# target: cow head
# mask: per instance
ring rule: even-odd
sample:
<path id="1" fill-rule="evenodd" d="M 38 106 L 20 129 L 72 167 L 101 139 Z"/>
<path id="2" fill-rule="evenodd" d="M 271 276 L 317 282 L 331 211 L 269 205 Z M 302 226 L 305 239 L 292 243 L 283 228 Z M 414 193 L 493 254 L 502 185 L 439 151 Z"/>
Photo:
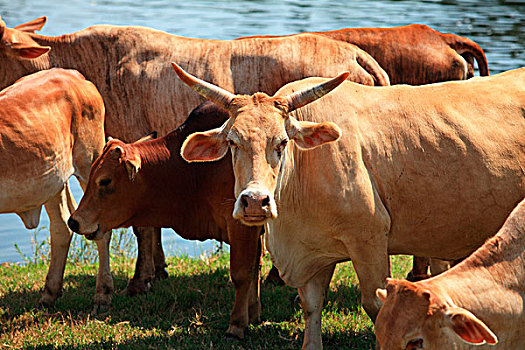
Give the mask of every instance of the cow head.
<path id="1" fill-rule="evenodd" d="M 287 143 L 292 139 L 300 149 L 312 149 L 325 143 L 337 140 L 340 136 L 341 132 L 338 126 L 330 122 L 318 123 L 299 121 L 289 116 L 290 112 L 320 98 L 335 88 L 347 78 L 350 73 L 345 73 L 314 87 L 285 96 L 269 96 L 263 93 L 257 93 L 250 96 L 234 94 L 189 75 L 174 63 L 174 69 L 182 80 L 194 90 L 211 101 L 228 110 L 231 116 L 223 126 L 213 130 L 195 133 L 189 136 L 182 145 L 181 154 L 184 159 L 190 162 L 201 161 L 213 161 L 222 158 L 230 147 L 235 177 L 235 187 L 234 192 L 236 199 L 233 217 L 250 226 L 263 225 L 268 219 L 277 217 L 277 208 L 273 194 L 276 190 L 283 155 L 286 151 Z"/>
<path id="2" fill-rule="evenodd" d="M 480 320 L 466 309 L 447 305 L 429 290 L 411 282 L 388 279 L 386 289 L 378 289 L 376 293 L 380 300 L 384 303 L 376 319 L 375 328 L 376 337 L 381 349 L 388 350 L 437 349 L 454 348 L 458 340 L 474 345 L 496 344 L 498 340 L 491 330 Z"/>
<path id="3" fill-rule="evenodd" d="M 141 158 L 134 144 L 155 138 L 156 134 L 151 134 L 131 144 L 127 144 L 119 140 L 110 138 L 98 159 L 93 163 L 85 192 L 77 209 L 68 220 L 68 225 L 72 231 L 84 235 L 89 239 L 99 239 L 108 230 L 115 228 L 127 226 L 126 223 L 134 213 L 134 205 L 138 204 L 134 197 L 140 196 L 140 186 L 134 185 L 141 166 Z"/>
<path id="4" fill-rule="evenodd" d="M 22 76 L 32 73 L 37 70 L 32 61 L 49 52 L 50 46 L 40 46 L 31 36 L 36 30 L 40 30 L 46 22 L 46 17 L 42 17 L 32 21 L 19 25 L 14 28 L 8 28 L 5 23 L 0 18 L 0 79 L 1 77 L 0 87 L 4 87 L 13 83 L 14 81 Z"/>

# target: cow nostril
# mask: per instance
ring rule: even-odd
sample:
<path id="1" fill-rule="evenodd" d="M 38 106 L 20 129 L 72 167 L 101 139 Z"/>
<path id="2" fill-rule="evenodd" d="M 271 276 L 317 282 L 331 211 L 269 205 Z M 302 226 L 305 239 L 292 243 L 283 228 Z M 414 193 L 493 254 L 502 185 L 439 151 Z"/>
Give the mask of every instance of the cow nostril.
<path id="1" fill-rule="evenodd" d="M 270 198 L 269 196 L 265 196 L 267 197 L 263 198 L 262 203 L 262 207 L 266 207 L 269 206 L 270 202 Z"/>
<path id="2" fill-rule="evenodd" d="M 241 203 L 243 208 L 247 208 L 248 206 L 248 196 L 243 194 L 242 196 L 241 194 Z"/>
<path id="3" fill-rule="evenodd" d="M 79 229 L 79 225 L 78 221 L 77 221 L 71 217 L 68 220 L 67 224 L 70 229 L 74 232 L 77 232 L 77 234 Z"/>

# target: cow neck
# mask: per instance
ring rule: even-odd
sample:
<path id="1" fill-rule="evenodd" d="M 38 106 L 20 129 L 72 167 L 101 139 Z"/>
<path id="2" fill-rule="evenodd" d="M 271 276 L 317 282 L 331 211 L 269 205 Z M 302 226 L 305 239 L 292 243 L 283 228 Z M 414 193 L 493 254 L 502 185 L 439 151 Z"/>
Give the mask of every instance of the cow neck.
<path id="1" fill-rule="evenodd" d="M 141 160 L 141 172 L 149 192 L 143 204 L 147 208 L 143 217 L 151 216 L 163 223 L 162 227 L 173 227 L 178 234 L 184 237 L 189 237 L 193 234 L 206 232 L 210 231 L 210 211 L 204 198 L 199 192 L 198 179 L 199 174 L 196 174 L 191 164 L 184 161 L 180 155 L 180 148 L 184 139 L 179 132 L 175 131 L 164 137 L 153 141 L 136 144 Z M 146 213 L 149 209 L 150 214 Z"/>
<path id="2" fill-rule="evenodd" d="M 104 59 L 107 55 L 100 55 L 101 50 L 103 45 L 102 40 L 98 40 L 94 37 L 90 40 L 91 36 L 83 36 L 83 40 L 79 40 L 79 34 L 84 31 L 54 37 L 32 34 L 32 38 L 39 44 L 43 46 L 50 46 L 51 50 L 48 54 L 48 68 L 56 67 L 76 69 L 82 72 L 85 71 L 86 67 L 90 67 L 94 65 L 93 58 L 97 61 Z"/>
<path id="3" fill-rule="evenodd" d="M 428 287 L 437 292 L 441 299 L 448 303 L 468 309 L 479 316 L 489 317 L 490 310 L 500 310 L 495 313 L 500 314 L 502 310 L 502 306 L 509 303 L 501 300 L 504 292 L 519 293 L 523 297 L 524 292 L 522 284 L 525 279 L 525 249 L 525 204 L 521 211 L 509 218 L 503 228 L 492 238 L 462 262 L 448 271 L 426 281 L 418 282 L 423 288 Z M 512 314 L 511 310 L 505 310 Z"/>

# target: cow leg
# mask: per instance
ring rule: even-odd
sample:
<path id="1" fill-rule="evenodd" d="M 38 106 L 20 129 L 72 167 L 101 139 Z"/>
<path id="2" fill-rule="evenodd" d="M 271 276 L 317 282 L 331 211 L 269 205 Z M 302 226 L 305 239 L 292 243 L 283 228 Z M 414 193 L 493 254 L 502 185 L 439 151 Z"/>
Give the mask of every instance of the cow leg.
<path id="1" fill-rule="evenodd" d="M 102 239 L 94 241 L 97 246 L 99 261 L 99 267 L 97 275 L 94 302 L 94 307 L 92 313 L 96 313 L 105 309 L 111 304 L 114 287 L 110 266 L 109 247 L 112 235 L 112 231 L 108 231 L 104 235 Z M 68 189 L 68 206 L 71 213 L 76 209 L 76 203 L 74 198 L 69 190 L 69 185 L 67 182 L 66 186 Z M 87 186 L 84 180 L 77 176 L 77 179 L 84 193 Z"/>
<path id="2" fill-rule="evenodd" d="M 298 289 L 299 294 L 303 311 L 303 315 L 305 322 L 305 330 L 302 350 L 303 349 L 322 349 L 321 321 L 322 311 L 325 295 L 328 289 L 335 268 L 335 264 L 333 264 L 320 271 L 302 287 Z"/>
<path id="3" fill-rule="evenodd" d="M 138 248 L 138 254 L 135 271 L 133 278 L 129 281 L 125 291 L 126 295 L 131 296 L 147 292 L 151 286 L 150 282 L 154 279 L 153 249 L 153 228 L 143 228 L 133 227 L 133 231 L 137 238 Z"/>
<path id="4" fill-rule="evenodd" d="M 153 235 L 152 242 L 153 257 L 154 263 L 155 279 L 164 279 L 168 277 L 168 273 L 166 270 L 167 265 L 165 259 L 162 243 L 161 236 L 161 228 L 150 228 L 153 230 L 152 237 Z"/>
<path id="5" fill-rule="evenodd" d="M 96 288 L 94 300 L 94 304 L 93 314 L 99 311 L 103 311 L 111 304 L 114 288 L 110 266 L 109 247 L 111 239 L 112 233 L 113 232 L 109 231 L 104 234 L 102 239 L 95 241 L 97 245 L 99 260 L 99 266 L 96 283 Z"/>
<path id="6" fill-rule="evenodd" d="M 45 203 L 45 207 L 49 217 L 50 221 L 51 251 L 51 259 L 49 268 L 45 283 L 44 292 L 39 302 L 44 305 L 53 305 L 58 297 L 61 295 L 63 280 L 63 276 L 71 239 L 72 233 L 67 226 L 67 221 L 70 215 L 68 204 L 68 196 L 69 188 L 65 185 L 57 194 Z"/>
<path id="7" fill-rule="evenodd" d="M 261 240 L 258 229 L 254 228 L 250 229 L 237 223 L 228 228 L 230 243 L 230 272 L 235 291 L 235 299 L 230 319 L 230 324 L 226 332 L 226 336 L 240 339 L 244 339 L 244 332 L 250 321 L 258 321 L 261 311 L 259 292 L 259 282 L 261 250 Z"/>
<path id="8" fill-rule="evenodd" d="M 249 315 L 249 320 L 250 324 L 255 324 L 260 322 L 261 309 L 260 296 L 260 273 L 262 265 L 262 255 L 263 237 L 261 234 L 259 237 L 256 254 L 256 268 L 251 285 L 250 284 L 249 303 L 248 309 Z"/>
<path id="9" fill-rule="evenodd" d="M 375 242 L 367 245 L 368 249 L 358 249 L 356 248 L 352 256 L 352 261 L 359 280 L 361 292 L 361 299 L 363 307 L 370 318 L 374 321 L 382 304 L 376 295 L 376 288 L 384 288 L 386 282 L 386 278 L 390 276 L 390 263 L 386 245 L 386 238 L 384 244 L 381 242 Z"/>
<path id="10" fill-rule="evenodd" d="M 430 277 L 429 269 L 430 259 L 431 258 L 413 256 L 413 265 L 412 269 L 407 276 L 407 280 L 414 282 L 425 279 Z"/>

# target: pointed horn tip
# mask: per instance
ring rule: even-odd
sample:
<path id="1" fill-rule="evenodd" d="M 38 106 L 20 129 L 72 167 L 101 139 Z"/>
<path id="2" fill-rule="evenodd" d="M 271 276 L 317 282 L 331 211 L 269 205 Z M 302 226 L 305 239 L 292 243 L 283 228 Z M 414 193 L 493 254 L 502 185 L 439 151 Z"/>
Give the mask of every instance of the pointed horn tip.
<path id="1" fill-rule="evenodd" d="M 176 73 L 180 76 L 184 72 L 180 66 L 176 63 L 175 62 L 171 62 L 171 64 Z"/>
<path id="2" fill-rule="evenodd" d="M 349 77 L 350 73 L 351 72 L 346 71 L 341 73 L 336 77 L 344 81 L 345 80 Z"/>

